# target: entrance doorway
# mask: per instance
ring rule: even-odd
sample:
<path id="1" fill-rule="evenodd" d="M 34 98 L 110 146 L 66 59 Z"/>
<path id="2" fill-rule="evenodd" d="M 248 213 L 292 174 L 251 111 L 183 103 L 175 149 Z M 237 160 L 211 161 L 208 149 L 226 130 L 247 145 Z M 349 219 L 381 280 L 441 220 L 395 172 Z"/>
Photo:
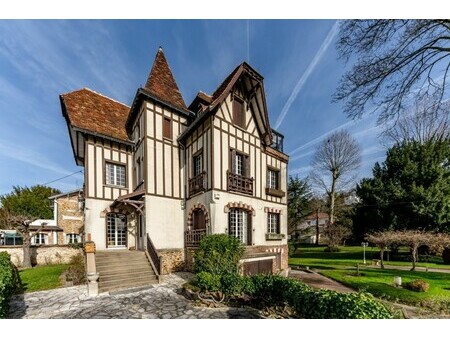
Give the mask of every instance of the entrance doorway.
<path id="1" fill-rule="evenodd" d="M 193 213 L 193 218 L 192 222 L 193 226 L 193 230 L 205 230 L 206 232 L 206 220 L 204 212 L 202 209 L 196 209 Z"/>
<path id="2" fill-rule="evenodd" d="M 109 248 L 113 247 L 121 247 L 125 248 L 127 245 L 127 225 L 126 216 L 122 214 L 112 213 L 107 213 L 107 245 Z"/>

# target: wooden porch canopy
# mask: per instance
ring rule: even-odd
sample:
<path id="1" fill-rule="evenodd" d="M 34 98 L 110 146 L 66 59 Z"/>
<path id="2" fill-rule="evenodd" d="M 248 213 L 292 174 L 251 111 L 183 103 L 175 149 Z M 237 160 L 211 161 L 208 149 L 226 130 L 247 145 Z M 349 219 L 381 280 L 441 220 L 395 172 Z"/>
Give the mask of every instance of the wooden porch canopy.
<path id="1" fill-rule="evenodd" d="M 128 205 L 134 208 L 138 213 L 143 214 L 143 209 L 145 205 L 145 201 L 141 200 L 140 200 L 143 196 L 144 195 L 144 191 L 136 191 L 134 192 L 129 194 L 123 195 L 119 197 L 111 204 L 110 209 L 115 208 L 121 205 Z"/>

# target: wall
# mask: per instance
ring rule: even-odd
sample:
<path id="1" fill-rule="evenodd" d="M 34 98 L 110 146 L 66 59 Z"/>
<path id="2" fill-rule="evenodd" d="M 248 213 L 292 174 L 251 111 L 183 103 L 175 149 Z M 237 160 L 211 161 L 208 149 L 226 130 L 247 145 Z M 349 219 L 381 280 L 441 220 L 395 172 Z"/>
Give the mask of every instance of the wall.
<path id="1" fill-rule="evenodd" d="M 168 274 L 179 271 L 183 271 L 185 267 L 185 259 L 184 250 L 181 249 L 177 250 L 169 250 L 165 249 L 157 251 L 161 257 L 161 274 L 163 275 Z"/>
<path id="2" fill-rule="evenodd" d="M 182 208 L 182 200 L 146 195 L 145 199 L 146 231 L 150 236 L 157 250 L 158 249 L 182 249 L 184 246 L 184 211 Z"/>
<path id="3" fill-rule="evenodd" d="M 83 254 L 82 249 L 76 249 L 66 246 L 54 246 L 51 245 L 47 246 L 31 246 L 32 259 L 31 260 L 33 265 L 35 264 L 39 265 L 58 264 L 65 264 L 69 263 L 72 257 L 78 254 Z M 11 259 L 12 263 L 18 267 L 22 266 L 23 258 L 23 248 L 15 246 L 0 246 L 0 252 L 5 251 L 11 255 Z"/>
<path id="4" fill-rule="evenodd" d="M 146 194 L 149 195 L 182 199 L 183 195 L 184 178 L 181 172 L 181 161 L 182 153 L 178 145 L 177 138 L 186 129 L 186 118 L 154 101 L 144 102 L 146 111 L 145 122 L 145 156 L 146 170 Z M 170 118 L 172 127 L 172 137 L 169 139 L 163 137 L 163 121 L 164 117 Z"/>
<path id="5" fill-rule="evenodd" d="M 57 224 L 63 231 L 63 233 L 58 233 L 58 244 L 65 244 L 66 240 L 65 235 L 73 233 L 80 234 L 84 231 L 83 226 L 82 212 L 80 212 L 78 204 L 78 194 L 69 195 L 60 197 L 56 199 L 57 206 L 56 210 L 57 214 Z"/>

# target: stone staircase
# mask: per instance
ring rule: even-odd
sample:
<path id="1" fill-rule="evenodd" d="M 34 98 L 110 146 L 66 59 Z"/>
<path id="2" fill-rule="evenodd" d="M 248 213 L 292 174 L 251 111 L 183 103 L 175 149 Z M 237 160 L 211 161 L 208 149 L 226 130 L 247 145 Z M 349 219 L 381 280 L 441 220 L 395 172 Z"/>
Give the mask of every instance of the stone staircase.
<path id="1" fill-rule="evenodd" d="M 97 272 L 100 274 L 99 281 L 99 293 L 107 292 L 138 287 L 143 287 L 158 283 L 158 279 L 153 270 L 144 252 L 140 251 L 118 250 L 110 250 L 106 251 L 97 251 L 95 256 Z"/>

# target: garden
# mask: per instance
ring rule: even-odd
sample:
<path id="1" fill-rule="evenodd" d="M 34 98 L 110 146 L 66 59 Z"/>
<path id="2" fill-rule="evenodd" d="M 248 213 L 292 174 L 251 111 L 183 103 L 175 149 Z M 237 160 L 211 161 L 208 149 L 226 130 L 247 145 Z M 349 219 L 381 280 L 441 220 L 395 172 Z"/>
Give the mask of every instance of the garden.
<path id="1" fill-rule="evenodd" d="M 248 306 L 260 309 L 268 307 L 288 308 L 292 314 L 291 318 L 357 318 L 392 318 L 390 311 L 370 294 L 365 292 L 353 293 L 342 293 L 326 290 L 316 290 L 297 280 L 276 275 L 264 275 L 242 276 L 239 272 L 239 262 L 244 253 L 244 248 L 238 239 L 223 234 L 206 236 L 203 238 L 195 257 L 195 275 L 191 283 L 184 285 L 184 292 L 204 303 L 222 303 L 233 306 Z"/>
<path id="2" fill-rule="evenodd" d="M 400 247 L 394 252 L 385 252 L 385 270 L 379 266 L 380 251 L 377 247 L 346 246 L 339 247 L 339 252 L 327 252 L 325 246 L 302 245 L 295 252 L 289 260 L 289 265 L 307 269 L 312 269 L 324 275 L 358 291 L 368 292 L 378 298 L 390 301 L 417 306 L 439 312 L 450 313 L 450 274 L 444 271 L 450 272 L 450 264 L 444 264 L 442 256 L 430 255 L 423 255 L 419 252 L 416 271 L 411 271 L 412 262 L 409 248 Z M 403 286 L 394 286 L 394 277 L 401 277 Z M 365 250 L 366 264 L 362 263 Z M 419 288 L 414 286 L 420 284 Z"/>

